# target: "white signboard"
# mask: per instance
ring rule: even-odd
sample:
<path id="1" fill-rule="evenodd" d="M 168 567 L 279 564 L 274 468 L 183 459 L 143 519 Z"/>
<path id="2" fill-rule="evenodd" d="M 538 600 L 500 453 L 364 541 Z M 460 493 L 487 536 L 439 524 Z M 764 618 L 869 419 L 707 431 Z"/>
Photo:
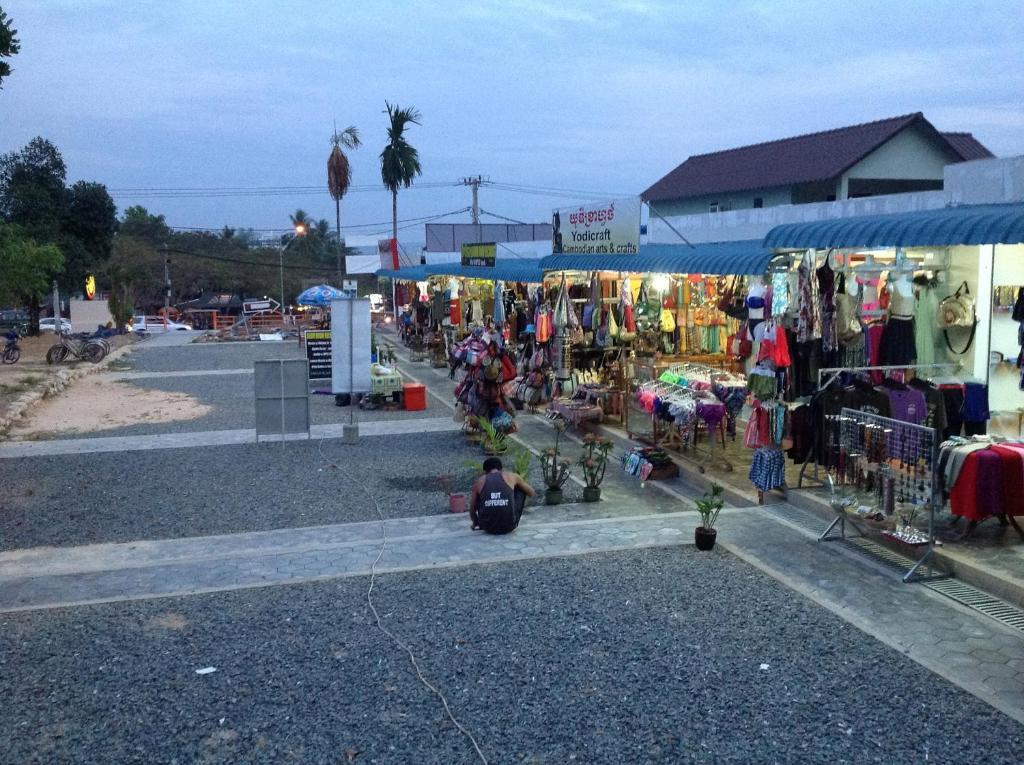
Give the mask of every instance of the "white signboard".
<path id="1" fill-rule="evenodd" d="M 600 203 L 591 203 L 569 208 L 561 208 L 554 211 L 552 218 L 552 252 L 572 254 L 636 254 L 639 250 L 641 203 L 640 197 L 631 197 Z"/>
<path id="2" fill-rule="evenodd" d="M 336 299 L 331 302 L 331 339 L 332 393 L 369 393 L 371 389 L 371 328 L 369 299 Z"/>
<path id="3" fill-rule="evenodd" d="M 358 282 L 355 280 L 343 280 L 342 289 L 346 291 L 354 292 L 358 290 Z"/>
<path id="4" fill-rule="evenodd" d="M 243 302 L 243 312 L 247 314 L 257 313 L 274 310 L 280 305 L 276 301 L 269 299 L 264 300 L 248 301 Z"/>

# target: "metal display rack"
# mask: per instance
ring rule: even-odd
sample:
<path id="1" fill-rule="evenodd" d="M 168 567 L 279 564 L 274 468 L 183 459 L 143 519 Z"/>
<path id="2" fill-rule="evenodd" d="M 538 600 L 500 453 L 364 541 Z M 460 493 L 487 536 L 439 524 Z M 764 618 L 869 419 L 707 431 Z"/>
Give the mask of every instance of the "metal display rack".
<path id="1" fill-rule="evenodd" d="M 874 491 L 876 511 L 888 518 L 896 516 L 896 529 L 879 532 L 904 546 L 922 552 L 903 578 L 906 583 L 913 580 L 933 556 L 935 545 L 935 516 L 939 498 L 937 466 L 938 458 L 938 436 L 934 429 L 844 407 L 838 416 L 839 435 L 838 484 Z M 833 501 L 831 506 L 837 517 L 820 536 L 819 541 L 847 539 L 847 524 L 866 538 L 866 530 L 850 516 L 847 502 Z M 919 529 L 913 522 L 921 509 L 927 516 L 926 530 Z M 932 578 L 934 571 L 929 564 L 925 578 Z M 904 499 L 897 503 L 897 494 Z M 838 527 L 838 534 L 831 533 Z"/>
<path id="2" fill-rule="evenodd" d="M 822 368 L 818 370 L 818 383 L 816 395 L 821 393 L 843 374 L 862 374 L 875 371 L 882 372 L 896 371 L 903 372 L 913 371 L 914 372 L 947 370 L 955 372 L 962 368 L 962 362 L 943 362 L 945 363 L 892 365 L 849 367 L 842 367 Z M 823 487 L 824 482 L 819 476 L 819 465 L 816 449 L 811 448 L 800 467 L 797 483 L 797 488 L 804 488 L 805 474 L 809 464 L 813 462 L 813 480 Z M 822 382 L 825 377 L 829 378 L 823 385 Z"/>

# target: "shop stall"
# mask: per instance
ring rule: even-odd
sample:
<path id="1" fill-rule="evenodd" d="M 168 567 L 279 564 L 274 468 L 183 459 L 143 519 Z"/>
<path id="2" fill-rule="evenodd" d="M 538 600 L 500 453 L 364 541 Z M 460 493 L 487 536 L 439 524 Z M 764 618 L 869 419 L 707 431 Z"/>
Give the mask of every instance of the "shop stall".
<path id="1" fill-rule="evenodd" d="M 729 470 L 750 464 L 737 437 L 737 426 L 747 393 L 747 370 L 752 366 L 752 330 L 765 314 L 762 289 L 774 255 L 758 241 L 644 246 L 634 255 L 553 255 L 541 261 L 547 276 L 564 279 L 577 325 L 568 331 L 571 349 L 558 373 L 560 397 L 549 406 L 561 415 L 567 407 L 578 407 L 589 413 L 596 408 L 605 421 L 613 419 L 625 429 L 629 437 L 655 449 L 667 449 L 695 462 L 699 470 L 712 466 Z M 598 386 L 603 400 L 594 401 L 593 386 Z"/>
<path id="2" fill-rule="evenodd" d="M 797 485 L 815 485 L 814 476 L 839 486 L 847 501 L 835 503 L 870 528 L 908 547 L 924 547 L 930 553 L 936 542 L 934 510 L 947 507 L 967 535 L 988 518 L 1009 526 L 1024 510 L 1013 500 L 1024 464 L 1019 431 L 1024 402 L 1020 344 L 1024 329 L 1024 204 L 961 207 L 779 226 L 768 233 L 763 244 L 799 263 L 796 287 L 795 344 L 790 345 L 796 371 L 793 381 L 790 458 L 803 466 Z M 992 352 L 1002 333 L 1003 352 Z M 776 294 L 786 286 L 773 280 Z"/>

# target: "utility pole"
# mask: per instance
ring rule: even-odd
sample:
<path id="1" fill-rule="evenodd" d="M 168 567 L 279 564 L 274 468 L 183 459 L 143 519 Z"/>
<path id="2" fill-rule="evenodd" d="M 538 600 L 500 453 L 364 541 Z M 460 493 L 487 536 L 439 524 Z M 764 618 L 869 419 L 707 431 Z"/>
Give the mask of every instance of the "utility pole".
<path id="1" fill-rule="evenodd" d="M 167 323 L 169 319 L 169 312 L 171 293 L 171 284 L 169 270 L 169 256 L 166 244 L 163 246 L 164 254 L 164 276 L 165 288 L 164 311 L 164 324 L 166 329 Z"/>
<path id="2" fill-rule="evenodd" d="M 475 225 L 479 224 L 479 215 L 478 192 L 480 185 L 485 182 L 481 175 L 463 177 L 460 181 L 462 185 L 470 186 L 472 191 L 472 206 L 471 210 L 472 222 Z"/>

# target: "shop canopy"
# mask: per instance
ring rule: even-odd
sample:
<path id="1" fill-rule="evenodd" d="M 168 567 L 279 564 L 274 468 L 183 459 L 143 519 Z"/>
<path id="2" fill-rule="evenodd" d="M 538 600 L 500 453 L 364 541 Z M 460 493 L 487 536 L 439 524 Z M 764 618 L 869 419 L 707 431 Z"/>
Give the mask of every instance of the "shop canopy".
<path id="1" fill-rule="evenodd" d="M 429 275 L 445 276 L 517 282 L 539 283 L 543 281 L 543 272 L 540 267 L 541 259 L 512 259 L 497 260 L 494 266 L 465 266 L 458 262 L 432 264 L 424 267 Z"/>
<path id="2" fill-rule="evenodd" d="M 804 223 L 785 224 L 772 228 L 762 243 L 769 248 L 813 248 L 818 249 L 856 247 L 872 248 L 895 247 L 936 247 L 960 245 L 1005 244 L 1024 243 L 1024 203 L 966 206 L 893 214 L 862 216 Z"/>
<path id="3" fill-rule="evenodd" d="M 626 273 L 703 273 L 721 275 L 760 275 L 766 271 L 773 254 L 759 239 L 689 245 L 682 243 L 641 245 L 639 253 L 630 255 L 582 254 L 557 254 L 540 259 L 541 267 L 545 272 L 558 271 L 587 271 L 602 270 Z"/>
<path id="4" fill-rule="evenodd" d="M 379 277 L 386 277 L 399 280 L 408 281 L 422 281 L 427 277 L 426 266 L 422 265 L 416 265 L 414 266 L 407 266 L 397 269 L 379 269 L 374 273 Z"/>

